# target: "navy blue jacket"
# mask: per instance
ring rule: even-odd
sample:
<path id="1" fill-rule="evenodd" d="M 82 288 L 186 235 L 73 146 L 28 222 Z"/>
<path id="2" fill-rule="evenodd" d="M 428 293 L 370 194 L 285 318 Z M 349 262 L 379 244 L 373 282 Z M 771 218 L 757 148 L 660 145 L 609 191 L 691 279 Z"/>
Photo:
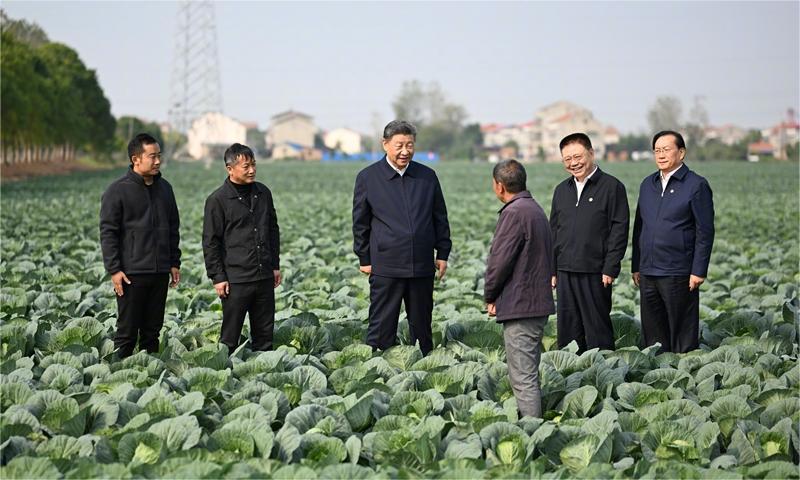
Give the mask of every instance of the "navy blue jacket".
<path id="1" fill-rule="evenodd" d="M 353 220 L 354 252 L 358 256 L 360 265 L 372 265 L 372 274 L 396 278 L 409 278 L 431 276 L 435 273 L 434 250 L 436 259 L 447 260 L 452 246 L 446 207 L 439 181 L 433 169 L 415 162 L 411 161 L 402 177 L 388 164 L 385 156 L 381 160 L 361 170 L 356 178 L 353 201 Z"/>
<path id="2" fill-rule="evenodd" d="M 632 272 L 655 276 L 680 276 L 692 274 L 701 277 L 707 276 L 715 232 L 712 191 L 707 181 L 683 165 L 670 178 L 663 195 L 659 171 L 646 177 L 641 184 L 633 231 L 633 241 Z"/>

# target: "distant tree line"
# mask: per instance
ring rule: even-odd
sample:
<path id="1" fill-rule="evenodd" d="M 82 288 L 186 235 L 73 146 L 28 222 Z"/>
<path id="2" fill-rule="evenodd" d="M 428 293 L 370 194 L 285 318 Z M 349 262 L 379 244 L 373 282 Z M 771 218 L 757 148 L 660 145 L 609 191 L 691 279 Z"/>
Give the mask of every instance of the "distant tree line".
<path id="1" fill-rule="evenodd" d="M 110 104 L 99 84 L 94 70 L 87 69 L 75 50 L 66 45 L 50 41 L 44 31 L 36 25 L 25 21 L 10 19 L 0 10 L 0 31 L 2 46 L 0 50 L 0 69 L 2 73 L 0 93 L 2 97 L 0 143 L 4 163 L 66 161 L 73 161 L 79 152 L 99 158 L 109 158 L 114 146 L 116 122 L 110 111 Z"/>
<path id="2" fill-rule="evenodd" d="M 449 101 L 438 83 L 434 82 L 424 86 L 419 80 L 405 81 L 392 105 L 396 118 L 409 121 L 418 128 L 417 149 L 439 153 L 444 160 L 472 160 L 484 156 L 482 147 L 483 137 L 478 123 L 466 124 L 468 115 L 464 107 Z"/>

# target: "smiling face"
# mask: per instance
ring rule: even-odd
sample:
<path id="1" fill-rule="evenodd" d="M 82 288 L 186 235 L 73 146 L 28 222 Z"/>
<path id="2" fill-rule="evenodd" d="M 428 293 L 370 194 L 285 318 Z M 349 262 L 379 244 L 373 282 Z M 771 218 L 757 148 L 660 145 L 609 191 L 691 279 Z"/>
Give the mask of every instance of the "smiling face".
<path id="1" fill-rule="evenodd" d="M 654 150 L 654 155 L 657 167 L 663 175 L 679 167 L 683 162 L 686 152 L 685 148 L 678 148 L 675 135 L 662 135 L 655 143 Z"/>
<path id="2" fill-rule="evenodd" d="M 389 139 L 382 142 L 384 150 L 388 159 L 395 168 L 402 170 L 408 166 L 414 155 L 415 139 L 414 135 L 396 134 Z"/>
<path id="3" fill-rule="evenodd" d="M 564 167 L 567 172 L 575 177 L 577 181 L 582 181 L 594 170 L 594 153 L 593 149 L 588 149 L 580 143 L 574 142 L 564 146 L 561 152 Z"/>
<path id="4" fill-rule="evenodd" d="M 256 164 L 255 159 L 244 155 L 239 155 L 235 164 L 226 166 L 231 182 L 241 185 L 251 184 L 255 182 L 256 168 Z"/>

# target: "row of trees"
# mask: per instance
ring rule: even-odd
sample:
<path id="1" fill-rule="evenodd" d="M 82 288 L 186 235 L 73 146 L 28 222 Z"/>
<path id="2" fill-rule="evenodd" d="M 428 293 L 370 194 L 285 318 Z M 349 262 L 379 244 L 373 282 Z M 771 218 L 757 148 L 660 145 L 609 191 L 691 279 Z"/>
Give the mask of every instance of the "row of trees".
<path id="1" fill-rule="evenodd" d="M 75 50 L 61 43 L 51 42 L 41 28 L 25 21 L 9 19 L 4 12 L 0 12 L 2 47 L 0 51 L 0 67 L 2 74 L 0 93 L 2 99 L 0 141 L 4 163 L 74 160 L 78 152 L 84 152 L 98 158 L 108 158 L 114 147 L 116 121 L 110 112 L 110 104 L 99 85 L 94 71 L 86 68 Z"/>

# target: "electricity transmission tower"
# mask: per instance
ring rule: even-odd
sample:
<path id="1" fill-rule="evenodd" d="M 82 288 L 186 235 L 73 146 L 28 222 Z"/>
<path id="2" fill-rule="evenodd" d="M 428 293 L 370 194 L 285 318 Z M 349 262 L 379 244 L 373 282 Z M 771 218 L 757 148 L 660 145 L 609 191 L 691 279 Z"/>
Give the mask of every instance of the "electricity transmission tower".
<path id="1" fill-rule="evenodd" d="M 194 120 L 205 113 L 222 111 L 221 85 L 217 49 L 214 7 L 211 1 L 183 1 L 179 4 L 176 26 L 169 117 L 173 129 L 186 134 Z"/>

